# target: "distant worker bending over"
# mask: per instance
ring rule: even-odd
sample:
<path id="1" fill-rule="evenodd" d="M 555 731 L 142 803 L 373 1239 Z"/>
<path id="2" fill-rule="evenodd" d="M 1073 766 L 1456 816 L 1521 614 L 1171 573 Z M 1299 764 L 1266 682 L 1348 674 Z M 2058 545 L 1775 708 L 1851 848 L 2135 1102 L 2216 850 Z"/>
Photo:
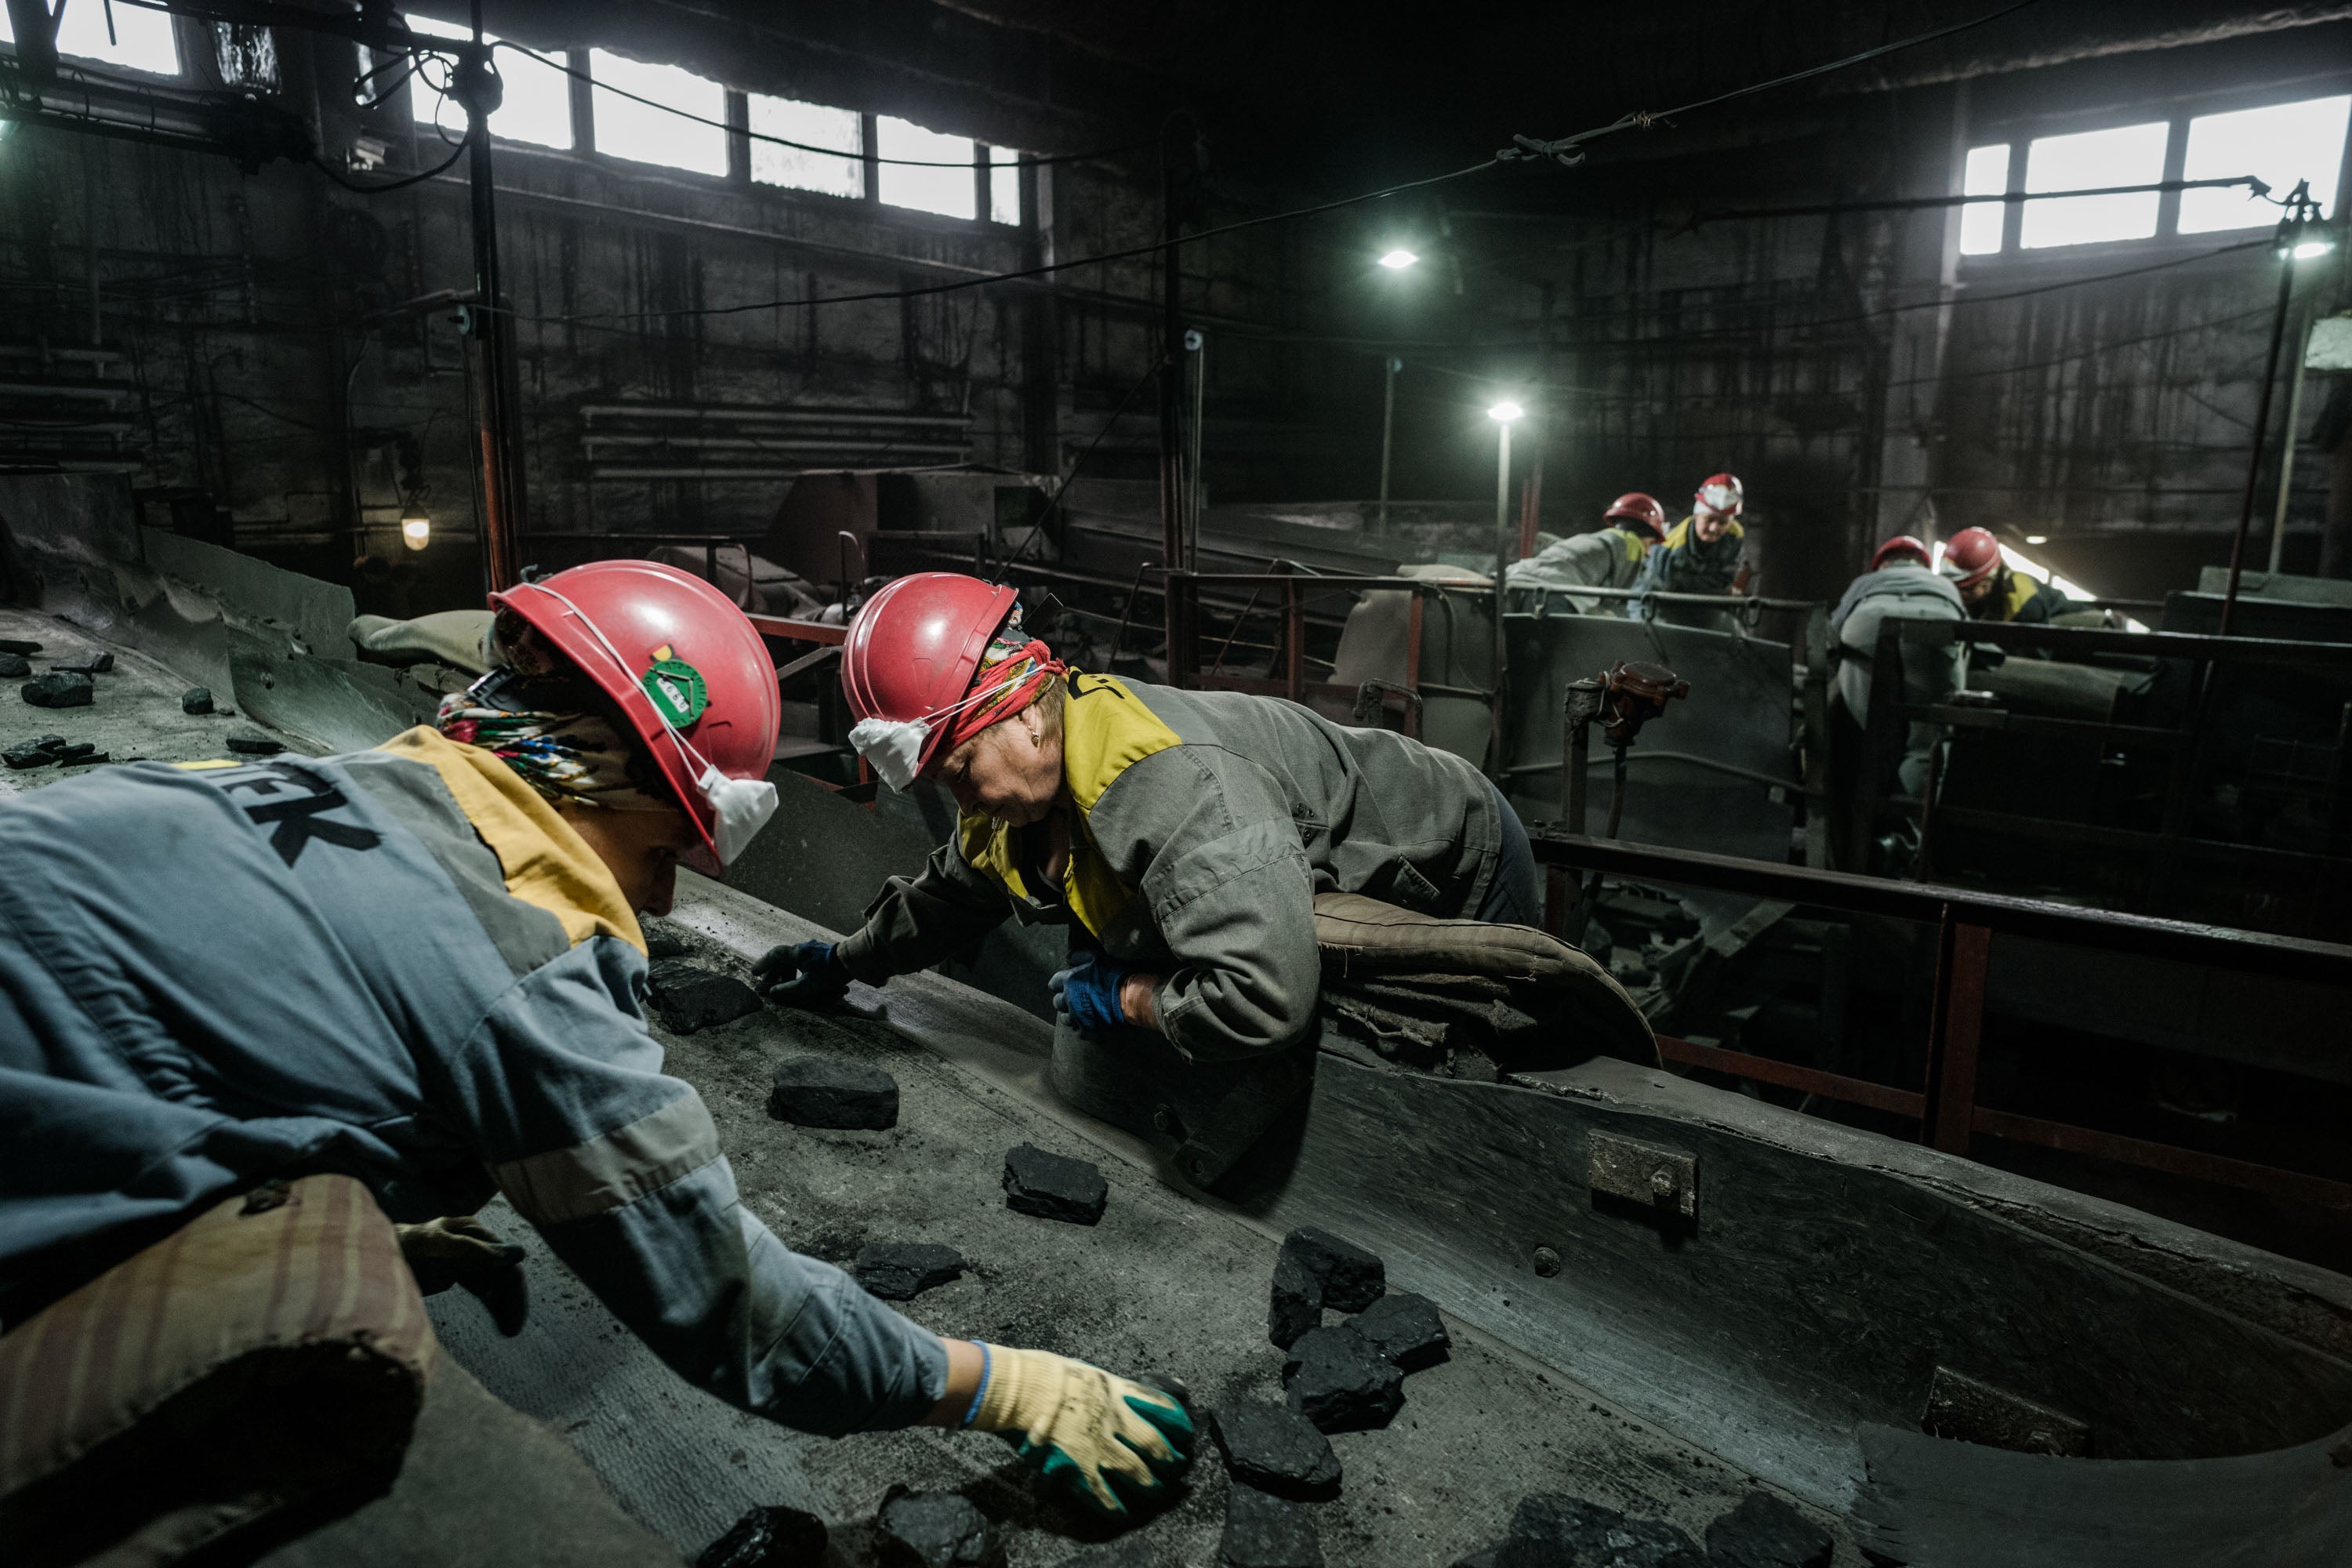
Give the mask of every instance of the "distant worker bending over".
<path id="1" fill-rule="evenodd" d="M 1640 576 L 1646 559 L 1665 535 L 1665 516 L 1659 502 L 1645 493 L 1629 492 L 1613 501 L 1604 513 L 1601 529 L 1554 542 L 1535 556 L 1510 565 L 1507 578 L 1513 610 L 1572 609 L 1580 613 L 1618 614 L 1622 602 L 1567 592 L 1579 587 L 1630 589 Z"/>
<path id="2" fill-rule="evenodd" d="M 692 1087 L 669 1075 L 640 1010 L 646 954 L 636 911 L 667 912 L 679 860 L 716 875 L 769 819 L 781 703 L 772 662 L 743 614 L 709 584 L 663 565 L 610 561 L 580 567 L 496 594 L 491 673 L 443 702 L 436 722 L 347 756 L 106 768 L 0 805 L 0 1321 L 14 1325 L 232 1196 L 271 1181 L 333 1172 L 355 1177 L 444 1264 L 511 1267 L 520 1255 L 467 1216 L 500 1192 L 579 1278 L 679 1374 L 745 1410 L 826 1436 L 926 1424 L 1003 1431 L 1049 1477 L 1112 1512 L 1155 1491 L 1186 1462 L 1190 1420 L 1171 1398 L 1062 1356 L 940 1339 L 868 1295 L 835 1267 L 790 1252 L 742 1203 L 708 1110 Z"/>
<path id="3" fill-rule="evenodd" d="M 1928 547 L 1913 536 L 1900 535 L 1885 542 L 1874 554 L 1869 571 L 1851 583 L 1829 618 L 1836 645 L 1836 700 L 1853 727 L 1840 753 L 1853 754 L 1859 730 L 1867 726 L 1878 675 L 1874 663 L 1881 626 L 1886 618 L 1960 621 L 1964 613 L 1959 592 L 1931 568 Z M 1902 667 L 1895 700 L 1912 704 L 1938 703 L 1963 684 L 1967 647 L 1958 642 L 1939 647 L 1901 643 Z M 1896 778 L 1906 795 L 1916 796 L 1927 787 L 1931 752 L 1942 739 L 1942 726 L 1916 721 L 1909 724 Z M 1874 794 L 1884 788 L 1884 780 L 1863 781 Z"/>
<path id="4" fill-rule="evenodd" d="M 1955 534 L 1947 545 L 1938 571 L 1957 587 L 1971 619 L 2047 626 L 2070 608 L 2074 601 L 2052 584 L 2040 582 L 2010 567 L 1994 535 L 1983 528 L 1971 527 Z"/>
<path id="5" fill-rule="evenodd" d="M 841 679 L 859 721 L 851 741 L 895 789 L 934 776 L 953 795 L 961 820 L 919 876 L 887 882 L 860 929 L 837 944 L 815 942 L 770 955 L 783 996 L 821 1002 L 968 950 L 1009 917 L 1075 927 L 1070 966 L 1053 978 L 1059 1011 L 1090 1037 L 1129 1026 L 1160 1034 L 1186 1062 L 1232 1060 L 1280 1050 L 1304 1039 L 1316 1015 L 1322 974 L 1312 906 L 1318 892 L 1356 892 L 1431 916 L 1535 925 L 1542 911 L 1531 849 L 1517 814 L 1471 763 L 1388 730 L 1343 727 L 1300 705 L 1270 697 L 1154 686 L 1068 669 L 1023 630 L 1015 590 L 937 572 L 898 579 L 871 598 L 849 633 Z"/>
<path id="6" fill-rule="evenodd" d="M 1744 489 L 1738 477 L 1727 472 L 1709 477 L 1695 494 L 1693 513 L 1667 532 L 1663 542 L 1650 553 L 1633 586 L 1637 591 L 1727 595 L 1740 591 L 1746 580 L 1744 528 L 1738 519 L 1744 509 Z M 1637 600 L 1628 609 L 1638 617 L 1642 609 Z"/>

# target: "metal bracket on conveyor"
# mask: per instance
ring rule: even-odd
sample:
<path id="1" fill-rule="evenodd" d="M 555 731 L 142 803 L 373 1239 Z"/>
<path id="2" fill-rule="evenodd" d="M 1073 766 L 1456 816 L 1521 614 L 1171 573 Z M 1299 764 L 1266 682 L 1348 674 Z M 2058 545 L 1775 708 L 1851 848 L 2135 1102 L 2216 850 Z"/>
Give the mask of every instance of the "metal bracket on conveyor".
<path id="1" fill-rule="evenodd" d="M 1596 1195 L 1610 1197 L 1684 1225 L 1696 1223 L 1697 1214 L 1696 1156 L 1685 1152 L 1595 1131 L 1588 1139 L 1588 1185 Z"/>

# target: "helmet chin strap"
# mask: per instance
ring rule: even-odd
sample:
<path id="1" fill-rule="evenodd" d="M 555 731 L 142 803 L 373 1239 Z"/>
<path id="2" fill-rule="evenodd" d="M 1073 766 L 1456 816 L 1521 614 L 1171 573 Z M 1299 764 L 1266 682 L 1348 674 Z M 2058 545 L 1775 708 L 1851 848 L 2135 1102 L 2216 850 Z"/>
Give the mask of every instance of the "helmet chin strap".
<path id="1" fill-rule="evenodd" d="M 772 817 L 778 806 L 778 793 L 771 781 L 738 779 L 720 772 L 656 706 L 656 715 L 685 757 L 700 769 L 694 784 L 712 813 L 711 840 L 715 858 L 720 868 L 730 864 Z M 553 597 L 587 629 L 628 680 L 638 677 L 597 625 L 565 595 L 541 584 L 520 584 Z"/>

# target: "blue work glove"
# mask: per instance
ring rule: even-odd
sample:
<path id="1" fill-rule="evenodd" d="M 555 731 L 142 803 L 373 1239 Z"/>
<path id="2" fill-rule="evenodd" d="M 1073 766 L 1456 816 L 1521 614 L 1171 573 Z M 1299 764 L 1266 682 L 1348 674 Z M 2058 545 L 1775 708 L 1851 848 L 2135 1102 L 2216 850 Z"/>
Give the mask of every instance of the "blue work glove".
<path id="1" fill-rule="evenodd" d="M 1049 988 L 1056 1012 L 1067 1015 L 1081 1035 L 1097 1036 L 1123 1025 L 1126 1021 L 1119 998 L 1121 985 L 1130 971 L 1091 950 L 1076 957 L 1072 964 L 1050 976 Z"/>
<path id="2" fill-rule="evenodd" d="M 836 943 L 813 940 L 794 945 L 778 945 L 753 963 L 754 987 L 771 1001 L 782 1005 L 816 1006 L 839 1001 L 845 994 L 852 979 L 838 956 Z"/>

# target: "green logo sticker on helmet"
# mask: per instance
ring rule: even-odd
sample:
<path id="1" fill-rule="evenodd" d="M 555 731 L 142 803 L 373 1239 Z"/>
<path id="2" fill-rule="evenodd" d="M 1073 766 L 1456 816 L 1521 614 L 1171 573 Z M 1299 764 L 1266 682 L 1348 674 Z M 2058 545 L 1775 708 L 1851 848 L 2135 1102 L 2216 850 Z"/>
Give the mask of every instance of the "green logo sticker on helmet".
<path id="1" fill-rule="evenodd" d="M 680 658 L 664 657 L 654 663 L 642 678 L 642 685 L 658 712 L 673 727 L 682 729 L 693 724 L 706 710 L 709 700 L 705 679 L 694 667 Z"/>

